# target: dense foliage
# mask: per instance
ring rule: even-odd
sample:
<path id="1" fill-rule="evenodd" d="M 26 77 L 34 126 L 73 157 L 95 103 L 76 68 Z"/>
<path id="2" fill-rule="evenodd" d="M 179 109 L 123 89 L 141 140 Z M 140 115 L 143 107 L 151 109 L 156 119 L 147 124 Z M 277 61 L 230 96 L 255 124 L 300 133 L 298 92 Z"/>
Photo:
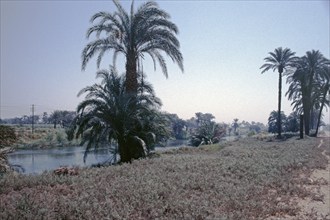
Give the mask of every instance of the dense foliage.
<path id="1" fill-rule="evenodd" d="M 313 121 L 317 120 L 316 131 L 314 135 L 316 136 L 320 124 L 323 108 L 329 107 L 330 103 L 330 87 L 329 83 L 330 79 L 330 63 L 329 59 L 325 58 L 321 52 L 313 50 L 307 52 L 295 62 L 295 69 L 289 73 L 287 81 L 290 85 L 286 94 L 292 102 L 293 109 L 304 114 L 305 134 L 309 135 L 312 127 Z M 312 117 L 316 114 L 317 112 L 317 117 Z"/>
<path id="2" fill-rule="evenodd" d="M 316 180 L 312 183 L 308 183 L 308 174 L 311 169 L 324 168 L 327 164 L 326 158 L 320 153 L 324 150 L 330 154 L 329 145 L 322 145 L 328 148 L 316 148 L 319 140 L 307 138 L 303 140 L 290 140 L 278 142 L 267 142 L 250 139 L 229 143 L 222 147 L 216 146 L 197 148 L 184 148 L 162 154 L 157 158 L 137 161 L 119 166 L 78 170 L 78 176 L 59 176 L 50 171 L 38 176 L 32 175 L 7 175 L 0 179 L 0 219 L 153 219 L 266 219 L 270 217 L 283 217 L 294 216 L 298 219 L 312 219 L 307 216 L 297 216 L 299 209 L 293 198 L 304 198 L 309 197 L 316 198 L 318 192 L 311 192 L 306 190 L 303 184 L 322 184 L 321 180 Z"/>
<path id="3" fill-rule="evenodd" d="M 169 113 L 165 114 L 168 119 L 169 119 L 171 127 L 171 136 L 176 139 L 178 140 L 182 140 L 187 138 L 188 136 L 188 127 L 186 121 L 180 118 L 179 118 L 177 114 L 172 114 Z"/>
<path id="4" fill-rule="evenodd" d="M 54 128 L 57 128 L 57 125 L 60 125 L 62 128 L 67 127 L 65 128 L 69 127 L 73 120 L 76 115 L 76 112 L 72 111 L 60 110 L 55 110 L 55 111 L 51 113 L 51 114 L 47 119 L 44 113 L 43 118 L 44 121 L 48 120 L 47 121 L 47 123 L 52 123 L 54 126 Z"/>
<path id="5" fill-rule="evenodd" d="M 281 113 L 281 121 L 282 119 L 281 126 L 282 126 L 281 130 L 285 132 L 298 132 L 300 127 L 300 116 L 295 112 L 293 112 L 288 116 L 287 117 L 283 111 Z M 278 131 L 278 127 L 277 127 L 279 123 L 277 122 L 278 118 L 278 112 L 276 111 L 272 111 L 268 119 L 268 132 L 272 133 L 276 133 Z"/>
<path id="6" fill-rule="evenodd" d="M 226 134 L 226 131 L 224 127 L 212 120 L 215 118 L 212 114 L 208 113 L 202 114 L 204 113 L 199 112 L 195 114 L 196 116 L 196 121 L 197 127 L 193 130 L 191 135 L 190 144 L 193 146 L 197 146 L 209 144 L 218 143 L 222 137 Z"/>
<path id="7" fill-rule="evenodd" d="M 77 108 L 77 116 L 72 126 L 70 138 L 77 137 L 83 138 L 81 144 L 87 146 L 84 158 L 85 159 L 90 149 L 106 146 L 112 147 L 118 145 L 118 151 L 114 150 L 113 154 L 119 153 L 121 162 L 129 162 L 133 159 L 144 157 L 153 146 L 159 137 L 167 135 L 166 121 L 158 111 L 161 102 L 155 95 L 152 86 L 140 77 L 138 95 L 133 95 L 126 92 L 125 81 L 125 77 L 118 75 L 115 69 L 112 66 L 110 70 L 101 70 L 97 72 L 97 78 L 101 78 L 101 82 L 85 88 L 80 91 L 78 95 L 86 94 L 85 100 L 80 103 Z"/>

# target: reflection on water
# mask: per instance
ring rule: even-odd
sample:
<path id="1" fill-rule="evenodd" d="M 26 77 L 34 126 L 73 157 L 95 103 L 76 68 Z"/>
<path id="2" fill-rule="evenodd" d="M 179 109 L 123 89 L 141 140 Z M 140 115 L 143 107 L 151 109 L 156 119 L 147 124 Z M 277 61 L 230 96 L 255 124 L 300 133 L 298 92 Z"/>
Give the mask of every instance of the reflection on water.
<path id="1" fill-rule="evenodd" d="M 100 149 L 96 152 L 89 153 L 86 159 L 86 163 L 83 162 L 83 158 L 85 150 L 85 148 L 83 147 L 78 146 L 76 147 L 54 148 L 50 149 L 22 150 L 18 150 L 8 155 L 8 159 L 10 164 L 14 165 L 18 165 L 24 169 L 24 173 L 30 174 L 31 173 L 35 173 L 39 174 L 46 170 L 52 170 L 57 168 L 61 166 L 81 166 L 79 167 L 89 166 L 93 164 L 101 163 L 109 159 L 111 155 L 109 149 Z"/>

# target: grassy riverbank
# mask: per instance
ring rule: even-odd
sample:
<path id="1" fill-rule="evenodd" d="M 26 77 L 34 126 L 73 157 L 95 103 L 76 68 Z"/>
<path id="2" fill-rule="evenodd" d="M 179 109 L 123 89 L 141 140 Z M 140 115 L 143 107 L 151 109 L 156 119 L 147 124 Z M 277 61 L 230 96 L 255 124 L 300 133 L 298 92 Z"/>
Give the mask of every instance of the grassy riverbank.
<path id="1" fill-rule="evenodd" d="M 67 139 L 67 135 L 64 128 L 57 127 L 55 130 L 52 125 L 35 125 L 33 132 L 31 126 L 25 125 L 10 125 L 13 129 L 14 127 L 17 140 L 11 147 L 16 148 L 48 148 L 55 147 L 76 146 L 80 144 L 77 140 L 69 141 Z"/>
<path id="2" fill-rule="evenodd" d="M 299 207 L 295 199 L 304 198 L 318 198 L 315 192 L 309 192 L 303 184 L 327 184 L 325 180 L 315 180 L 310 183 L 308 177 L 314 169 L 325 169 L 328 162 L 324 154 L 330 154 L 329 144 L 324 144 L 319 148 L 320 139 L 310 138 L 299 140 L 292 138 L 286 141 L 276 142 L 268 142 L 249 138 L 219 146 L 215 145 L 198 148 L 184 148 L 162 153 L 157 158 L 135 161 L 131 164 L 100 168 L 84 169 L 78 170 L 79 174 L 74 176 L 58 176 L 50 172 L 35 176 L 12 174 L 3 176 L 0 180 L 0 219 L 154 219 L 263 219 L 275 216 L 294 216 L 298 219 L 304 219 L 304 216 L 299 216 Z"/>

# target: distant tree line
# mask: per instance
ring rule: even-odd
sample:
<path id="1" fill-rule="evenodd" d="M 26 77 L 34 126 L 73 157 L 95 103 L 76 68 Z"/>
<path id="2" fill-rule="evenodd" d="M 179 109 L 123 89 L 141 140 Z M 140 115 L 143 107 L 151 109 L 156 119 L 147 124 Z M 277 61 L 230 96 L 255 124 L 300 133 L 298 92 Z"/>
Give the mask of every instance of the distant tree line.
<path id="1" fill-rule="evenodd" d="M 197 146 L 209 144 L 213 144 L 218 143 L 221 139 L 231 135 L 238 136 L 242 133 L 244 135 L 251 135 L 259 133 L 267 130 L 266 126 L 262 123 L 253 121 L 250 123 L 246 121 L 239 122 L 239 119 L 235 118 L 232 123 L 218 123 L 214 121 L 215 117 L 210 113 L 205 113 L 197 112 L 194 117 L 187 120 L 180 119 L 176 114 L 165 114 L 169 118 L 171 129 L 171 136 L 168 138 L 173 138 L 179 140 L 189 140 L 189 144 L 193 146 Z"/>
<path id="2" fill-rule="evenodd" d="M 2 119 L 1 122 L 3 124 L 12 124 L 21 125 L 32 124 L 32 122 L 35 124 L 53 124 L 54 128 L 56 128 L 59 126 L 63 128 L 68 127 L 69 127 L 73 120 L 76 115 L 76 111 L 58 110 L 54 110 L 49 116 L 47 112 L 45 112 L 41 115 L 37 115 L 31 116 L 25 115 L 21 117 L 17 117 L 5 119 Z"/>

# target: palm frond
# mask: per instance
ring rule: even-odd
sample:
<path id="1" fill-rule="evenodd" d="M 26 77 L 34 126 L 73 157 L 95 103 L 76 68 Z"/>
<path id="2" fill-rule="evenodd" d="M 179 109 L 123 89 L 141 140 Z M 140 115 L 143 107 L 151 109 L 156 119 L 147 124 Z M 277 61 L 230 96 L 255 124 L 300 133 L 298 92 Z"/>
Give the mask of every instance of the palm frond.
<path id="1" fill-rule="evenodd" d="M 83 49 L 81 57 L 82 57 L 82 70 L 85 70 L 87 63 L 96 53 L 104 53 L 104 51 L 108 50 L 112 50 L 123 51 L 124 53 L 124 48 L 117 42 L 115 38 L 109 37 L 111 38 L 101 39 L 97 39 L 93 41 L 86 45 L 87 46 Z"/>
<path id="2" fill-rule="evenodd" d="M 159 50 L 163 51 L 171 58 L 174 63 L 177 63 L 181 70 L 182 71 L 184 71 L 183 62 L 183 57 L 181 53 L 177 47 L 170 42 L 163 39 L 154 39 L 149 42 L 143 45 L 140 49 L 141 52 L 143 53 L 147 51 L 154 50 Z"/>

